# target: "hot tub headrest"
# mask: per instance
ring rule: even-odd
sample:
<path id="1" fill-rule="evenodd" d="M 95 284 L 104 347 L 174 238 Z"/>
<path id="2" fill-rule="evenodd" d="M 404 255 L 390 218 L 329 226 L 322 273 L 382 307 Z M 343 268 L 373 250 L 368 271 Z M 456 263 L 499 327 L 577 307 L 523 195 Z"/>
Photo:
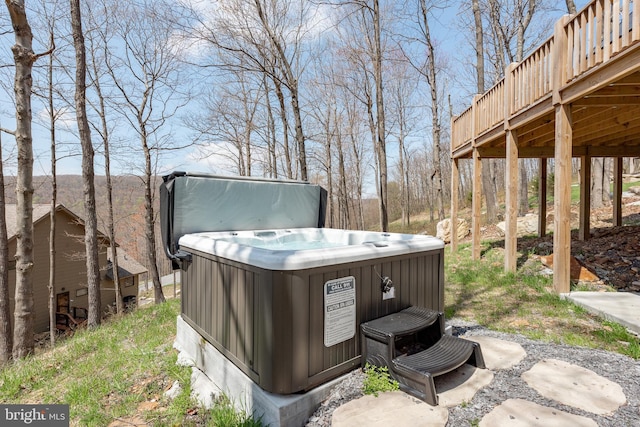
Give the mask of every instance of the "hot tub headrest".
<path id="1" fill-rule="evenodd" d="M 228 177 L 180 172 L 175 172 L 164 177 L 160 188 L 161 204 L 161 225 L 163 241 L 168 256 L 173 260 L 178 252 L 178 241 L 184 234 L 212 231 L 229 231 L 315 227 L 324 227 L 327 192 L 320 186 L 305 182 L 239 177 Z"/>

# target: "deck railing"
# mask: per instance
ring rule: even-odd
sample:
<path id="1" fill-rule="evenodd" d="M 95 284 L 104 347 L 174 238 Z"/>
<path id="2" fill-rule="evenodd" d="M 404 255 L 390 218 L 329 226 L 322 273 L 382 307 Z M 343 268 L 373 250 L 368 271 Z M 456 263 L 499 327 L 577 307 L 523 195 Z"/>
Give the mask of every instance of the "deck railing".
<path id="1" fill-rule="evenodd" d="M 510 117 L 553 93 L 554 84 L 562 87 L 595 67 L 610 60 L 640 40 L 640 0 L 594 0 L 575 15 L 569 18 L 562 18 L 566 22 L 556 30 L 556 36 L 552 36 L 522 61 L 507 68 L 503 79 L 482 95 L 475 97 L 472 105 L 452 121 L 452 152 L 465 145 Z M 554 57 L 560 62 L 554 67 Z"/>
<path id="2" fill-rule="evenodd" d="M 511 115 L 536 102 L 552 91 L 552 71 L 551 56 L 554 43 L 554 39 L 550 38 L 521 62 L 512 68 L 510 75 L 512 87 L 508 102 L 509 108 L 508 114 Z"/>
<path id="3" fill-rule="evenodd" d="M 504 120 L 505 116 L 505 110 L 504 106 L 505 96 L 504 92 L 505 86 L 505 81 L 502 79 L 488 91 L 477 99 L 476 105 L 478 121 L 477 122 L 477 129 L 487 130 L 491 128 Z"/>

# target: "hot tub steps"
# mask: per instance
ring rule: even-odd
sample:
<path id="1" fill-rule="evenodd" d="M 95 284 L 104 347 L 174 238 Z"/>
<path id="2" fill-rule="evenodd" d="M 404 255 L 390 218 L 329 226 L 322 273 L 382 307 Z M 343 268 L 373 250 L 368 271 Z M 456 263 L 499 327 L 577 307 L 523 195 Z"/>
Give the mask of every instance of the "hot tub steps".
<path id="1" fill-rule="evenodd" d="M 377 366 L 387 366 L 391 375 L 399 382 L 402 390 L 434 406 L 438 404 L 438 399 L 433 378 L 450 372 L 468 362 L 479 368 L 485 367 L 480 344 L 444 334 L 444 313 L 420 307 L 410 307 L 399 312 L 361 324 L 361 336 L 363 347 L 363 366 L 367 363 Z"/>

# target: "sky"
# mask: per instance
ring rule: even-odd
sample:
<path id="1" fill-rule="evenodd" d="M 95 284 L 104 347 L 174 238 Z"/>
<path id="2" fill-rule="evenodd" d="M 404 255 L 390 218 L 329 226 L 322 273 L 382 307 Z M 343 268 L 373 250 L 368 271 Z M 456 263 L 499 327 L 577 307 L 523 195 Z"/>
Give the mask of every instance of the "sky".
<path id="1" fill-rule="evenodd" d="M 210 147 L 211 157 L 202 160 L 199 150 L 192 148 L 171 152 L 166 155 L 160 160 L 159 169 L 161 174 L 177 170 L 200 171 L 222 174 L 229 174 L 233 166 L 224 154 L 225 146 Z M 433 37 L 442 50 L 449 55 L 455 66 L 464 66 L 454 62 L 459 60 L 461 46 L 468 45 L 467 36 L 459 27 L 459 2 L 453 1 L 450 6 L 434 14 L 435 21 L 432 25 Z M 47 116 L 40 103 L 33 101 L 34 175 L 44 175 L 51 173 L 50 159 L 49 132 L 46 124 Z M 57 137 L 62 146 L 78 147 L 76 134 L 75 115 L 72 111 L 66 111 L 58 122 L 59 129 Z M 10 54 L 9 48 L 13 42 L 13 36 L 9 31 L 7 14 L 3 9 L 0 14 L 0 61 L 6 61 Z M 57 161 L 57 174 L 81 174 L 81 162 L 79 153 L 74 155 L 67 153 Z M 6 93 L 0 91 L 0 127 L 12 129 L 14 125 L 14 107 Z M 5 153 L 4 165 L 7 175 L 15 172 L 15 157 L 13 137 L 5 134 L 2 138 L 3 149 Z M 169 134 L 176 140 L 185 141 L 193 137 L 191 132 L 185 128 L 181 120 L 174 120 Z M 114 162 L 116 169 L 111 173 L 120 174 L 137 173 L 136 168 L 127 161 L 127 152 L 121 152 L 119 161 Z M 457 100 L 458 108 L 463 109 L 468 103 L 465 88 L 456 88 L 454 96 Z M 0 76 L 10 88 L 9 79 L 12 71 L 0 63 Z M 104 175 L 103 159 L 98 152 L 95 169 L 97 175 Z M 193 114 L 193 106 L 188 105 L 177 115 L 183 117 Z M 587 0 L 578 0 L 575 5 L 580 9 L 586 4 Z M 558 10 L 564 10 L 566 4 L 562 1 L 558 1 Z M 129 131 L 120 136 L 136 139 Z M 120 129 L 126 124 L 116 124 L 114 130 Z M 559 16 L 563 13 L 558 11 L 555 15 Z M 321 25 L 327 25 L 324 19 Z"/>

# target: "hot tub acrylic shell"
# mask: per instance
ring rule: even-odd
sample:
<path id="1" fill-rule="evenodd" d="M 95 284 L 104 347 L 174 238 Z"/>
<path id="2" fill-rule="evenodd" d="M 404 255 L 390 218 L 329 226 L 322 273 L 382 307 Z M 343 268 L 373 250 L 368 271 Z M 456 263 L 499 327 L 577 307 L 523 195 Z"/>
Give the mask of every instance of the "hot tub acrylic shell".
<path id="1" fill-rule="evenodd" d="M 307 390 L 360 366 L 361 346 L 358 326 L 363 322 L 387 315 L 413 305 L 442 311 L 444 307 L 443 245 L 440 240 L 426 236 L 324 229 L 318 231 L 328 242 L 342 240 L 345 246 L 295 251 L 285 244 L 285 250 L 272 247 L 253 247 L 243 244 L 256 237 L 262 242 L 296 234 L 308 241 L 317 232 L 312 229 L 295 230 L 271 230 L 211 233 L 197 233 L 180 238 L 180 249 L 191 254 L 191 261 L 182 266 L 182 318 L 262 388 L 272 393 L 287 394 Z M 325 346 L 325 284 L 332 280 L 352 277 L 355 284 L 355 332 L 351 338 L 329 346 Z M 389 277 L 394 285 L 395 298 L 383 300 L 381 277 Z"/>

